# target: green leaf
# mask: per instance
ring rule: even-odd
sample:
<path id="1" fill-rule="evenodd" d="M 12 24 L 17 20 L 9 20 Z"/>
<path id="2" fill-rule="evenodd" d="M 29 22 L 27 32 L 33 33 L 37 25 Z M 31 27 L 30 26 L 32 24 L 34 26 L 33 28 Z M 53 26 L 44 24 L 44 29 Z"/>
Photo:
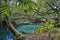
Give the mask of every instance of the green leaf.
<path id="1" fill-rule="evenodd" d="M 11 14 L 8 13 L 9 7 L 7 5 L 5 6 L 0 7 L 1 13 L 5 15 L 5 16 L 9 16 Z"/>

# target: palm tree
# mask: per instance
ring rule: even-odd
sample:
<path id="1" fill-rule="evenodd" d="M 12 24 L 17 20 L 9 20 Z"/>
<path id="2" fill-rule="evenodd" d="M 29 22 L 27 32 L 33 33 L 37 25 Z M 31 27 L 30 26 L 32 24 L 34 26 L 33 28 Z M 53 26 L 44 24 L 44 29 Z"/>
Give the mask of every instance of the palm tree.
<path id="1" fill-rule="evenodd" d="M 10 10 L 8 5 L 6 5 L 7 4 L 7 0 L 4 0 L 4 2 L 6 2 L 6 4 L 1 5 L 0 10 L 2 10 L 0 11 L 0 15 L 3 14 L 4 17 L 2 17 L 6 22 L 8 26 L 8 28 L 10 28 L 11 31 L 12 31 L 12 32 L 15 36 L 18 36 L 21 35 L 22 33 L 21 33 L 15 29 L 16 29 L 11 22 L 9 18 L 10 17 L 10 13 L 7 11 Z M 25 1 L 22 1 L 22 0 L 20 1 L 20 0 L 18 1 L 21 2 L 22 1 L 24 6 L 25 4 L 28 5 L 28 7 L 32 8 L 33 5 L 32 5 L 33 4 L 36 5 L 36 3 L 34 3 L 33 1 L 27 1 L 25 2 Z M 31 5 L 29 5 L 30 3 Z M 21 4 L 21 3 L 20 3 Z M 32 4 L 31 4 L 32 3 Z M 30 10 L 30 9 L 29 9 Z M 13 13 L 12 14 L 13 14 Z"/>

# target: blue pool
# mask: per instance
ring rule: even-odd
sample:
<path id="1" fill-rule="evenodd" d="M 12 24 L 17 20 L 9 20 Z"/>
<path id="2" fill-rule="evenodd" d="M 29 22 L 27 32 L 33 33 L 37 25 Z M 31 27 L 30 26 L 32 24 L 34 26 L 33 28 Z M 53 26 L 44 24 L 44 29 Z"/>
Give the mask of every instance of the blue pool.
<path id="1" fill-rule="evenodd" d="M 19 25 L 16 29 L 22 33 L 27 34 L 34 33 L 38 26 L 38 25 L 43 26 L 43 24 L 34 24 L 30 25 Z M 2 27 L 1 29 L 0 27 L 0 40 L 2 39 L 3 40 L 13 40 L 13 36 L 14 37 L 11 31 L 6 29 L 7 28 Z"/>

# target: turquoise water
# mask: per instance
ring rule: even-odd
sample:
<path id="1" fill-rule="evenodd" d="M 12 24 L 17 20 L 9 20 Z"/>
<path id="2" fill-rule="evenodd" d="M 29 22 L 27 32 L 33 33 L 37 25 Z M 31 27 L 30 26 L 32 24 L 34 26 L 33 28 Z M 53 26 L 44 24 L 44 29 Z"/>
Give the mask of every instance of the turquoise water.
<path id="1" fill-rule="evenodd" d="M 35 24 L 23 25 L 18 26 L 16 29 L 22 33 L 26 34 L 30 34 L 35 32 L 38 26 L 43 26 L 45 24 L 41 23 L 39 24 Z"/>
<path id="2" fill-rule="evenodd" d="M 17 30 L 25 34 L 35 33 L 33 32 L 37 29 L 37 25 L 21 25 L 23 26 L 19 26 L 18 25 Z"/>
<path id="3" fill-rule="evenodd" d="M 43 26 L 43 24 L 35 24 L 31 25 L 19 25 L 16 29 L 22 33 L 27 34 L 34 33 L 37 28 L 38 25 Z M 2 39 L 5 40 L 13 40 L 13 36 L 14 37 L 11 31 L 10 30 L 6 31 L 8 30 L 4 28 L 0 28 L 0 40 Z"/>

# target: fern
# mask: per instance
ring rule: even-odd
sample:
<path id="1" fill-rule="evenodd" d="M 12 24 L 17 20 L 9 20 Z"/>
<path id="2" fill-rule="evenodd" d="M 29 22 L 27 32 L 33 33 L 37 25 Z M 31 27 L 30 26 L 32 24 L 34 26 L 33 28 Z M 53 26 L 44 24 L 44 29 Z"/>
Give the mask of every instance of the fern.
<path id="1" fill-rule="evenodd" d="M 8 5 L 4 5 L 6 6 L 1 6 L 0 9 L 1 14 L 2 14 L 9 17 L 10 15 L 8 12 L 9 8 Z"/>

